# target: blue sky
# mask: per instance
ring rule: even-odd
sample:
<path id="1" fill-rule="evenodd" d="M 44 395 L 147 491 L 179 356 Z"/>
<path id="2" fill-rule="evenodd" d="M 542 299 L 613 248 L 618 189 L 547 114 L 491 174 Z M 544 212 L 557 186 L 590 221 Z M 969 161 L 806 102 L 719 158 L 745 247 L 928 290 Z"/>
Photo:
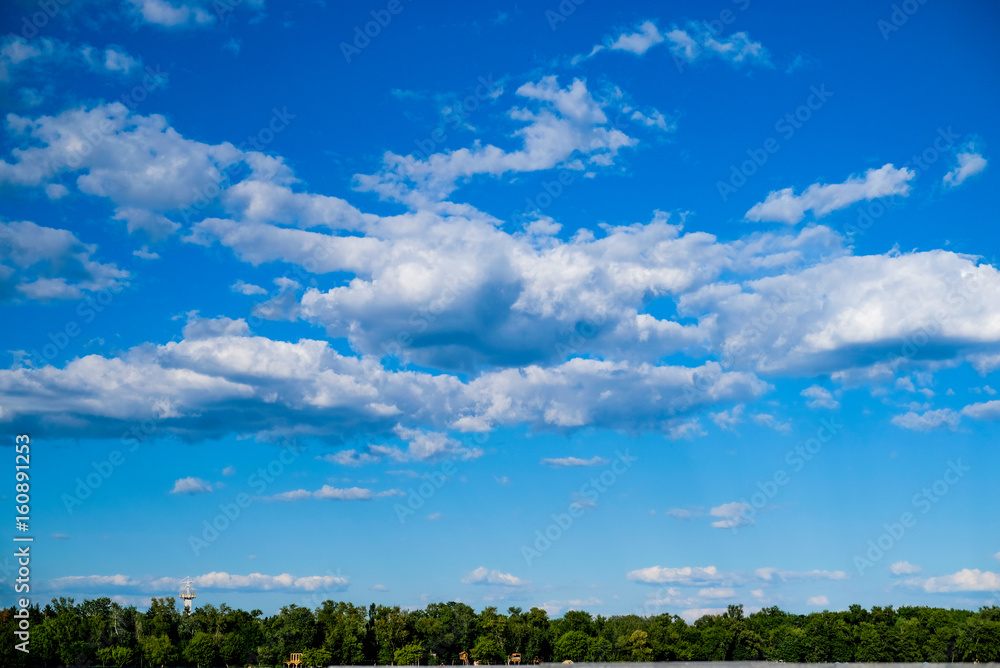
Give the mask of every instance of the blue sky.
<path id="1" fill-rule="evenodd" d="M 273 612 L 286 603 L 316 605 L 326 598 L 417 606 L 436 601 L 608 614 L 671 612 L 690 619 L 733 603 L 805 611 L 888 604 L 978 607 L 1000 597 L 996 425 L 1000 417 L 1000 281 L 994 200 L 1000 13 L 986 2 L 800 4 L 746 0 L 705 3 L 304 3 L 143 0 L 63 3 L 5 3 L 0 54 L 0 194 L 0 306 L 4 313 L 0 416 L 8 434 L 31 433 L 35 596 L 110 597 L 145 608 L 150 596 L 176 595 L 181 577 L 195 578 L 198 600 Z"/>

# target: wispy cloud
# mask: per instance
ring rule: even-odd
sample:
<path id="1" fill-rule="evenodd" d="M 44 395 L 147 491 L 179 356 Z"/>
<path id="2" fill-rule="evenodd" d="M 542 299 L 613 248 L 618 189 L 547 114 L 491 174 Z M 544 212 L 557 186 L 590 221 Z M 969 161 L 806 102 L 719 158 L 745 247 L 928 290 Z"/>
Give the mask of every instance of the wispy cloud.
<path id="1" fill-rule="evenodd" d="M 779 222 L 794 224 L 799 223 L 810 210 L 817 219 L 861 201 L 896 195 L 907 196 L 910 191 L 910 181 L 916 177 L 916 172 L 905 167 L 897 169 L 890 163 L 879 168 L 867 170 L 862 176 L 852 176 L 842 183 L 830 184 L 812 184 L 797 196 L 791 187 L 769 193 L 765 200 L 754 205 L 745 215 L 746 220 L 757 222 Z"/>

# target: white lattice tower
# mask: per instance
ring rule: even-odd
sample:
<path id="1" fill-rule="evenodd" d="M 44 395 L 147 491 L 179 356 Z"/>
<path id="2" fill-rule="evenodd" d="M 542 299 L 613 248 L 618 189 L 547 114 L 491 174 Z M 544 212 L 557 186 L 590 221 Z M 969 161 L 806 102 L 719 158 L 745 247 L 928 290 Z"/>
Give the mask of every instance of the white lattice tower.
<path id="1" fill-rule="evenodd" d="M 188 577 L 181 581 L 182 588 L 178 596 L 183 600 L 185 611 L 190 613 L 192 608 L 192 601 L 196 596 L 196 591 L 192 588 L 193 580 L 189 577 Z"/>

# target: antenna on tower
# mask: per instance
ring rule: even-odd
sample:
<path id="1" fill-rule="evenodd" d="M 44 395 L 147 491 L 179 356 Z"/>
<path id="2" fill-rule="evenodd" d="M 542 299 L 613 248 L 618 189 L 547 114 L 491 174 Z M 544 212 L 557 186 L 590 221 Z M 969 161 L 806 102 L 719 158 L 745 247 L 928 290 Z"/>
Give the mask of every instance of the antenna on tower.
<path id="1" fill-rule="evenodd" d="M 193 580 L 189 577 L 187 577 L 179 583 L 183 586 L 178 596 L 183 600 L 185 612 L 190 613 L 192 608 L 192 601 L 196 596 L 196 591 L 192 588 Z"/>

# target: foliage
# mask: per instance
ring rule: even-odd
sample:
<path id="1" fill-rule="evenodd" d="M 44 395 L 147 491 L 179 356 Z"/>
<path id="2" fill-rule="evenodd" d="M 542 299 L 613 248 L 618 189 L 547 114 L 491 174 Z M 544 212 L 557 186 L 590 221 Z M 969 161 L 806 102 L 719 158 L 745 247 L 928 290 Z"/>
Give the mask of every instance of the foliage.
<path id="1" fill-rule="evenodd" d="M 977 611 L 920 607 L 873 607 L 869 611 L 855 604 L 845 611 L 795 615 L 772 606 L 745 616 L 742 606 L 733 605 L 720 615 L 705 615 L 691 623 L 675 615 L 595 617 L 584 611 L 570 611 L 553 620 L 543 609 L 510 607 L 505 614 L 490 606 L 478 614 L 463 602 L 433 603 L 421 610 L 325 601 L 315 610 L 291 604 L 272 615 L 204 604 L 188 615 L 178 612 L 174 598 L 153 599 L 145 613 L 103 598 L 79 602 L 59 597 L 43 608 L 30 607 L 31 654 L 18 653 L 10 642 L 0 645 L 0 665 L 11 668 L 80 665 L 131 667 L 282 665 L 292 653 L 303 653 L 304 665 L 372 665 L 457 664 L 463 650 L 482 663 L 502 664 L 513 651 L 522 654 L 522 665 L 563 660 L 605 662 L 680 661 L 777 661 L 806 663 L 861 662 L 987 662 L 1000 660 L 1000 606 L 984 607 Z M 17 624 L 14 608 L 0 608 L 0 633 L 12 638 Z"/>

